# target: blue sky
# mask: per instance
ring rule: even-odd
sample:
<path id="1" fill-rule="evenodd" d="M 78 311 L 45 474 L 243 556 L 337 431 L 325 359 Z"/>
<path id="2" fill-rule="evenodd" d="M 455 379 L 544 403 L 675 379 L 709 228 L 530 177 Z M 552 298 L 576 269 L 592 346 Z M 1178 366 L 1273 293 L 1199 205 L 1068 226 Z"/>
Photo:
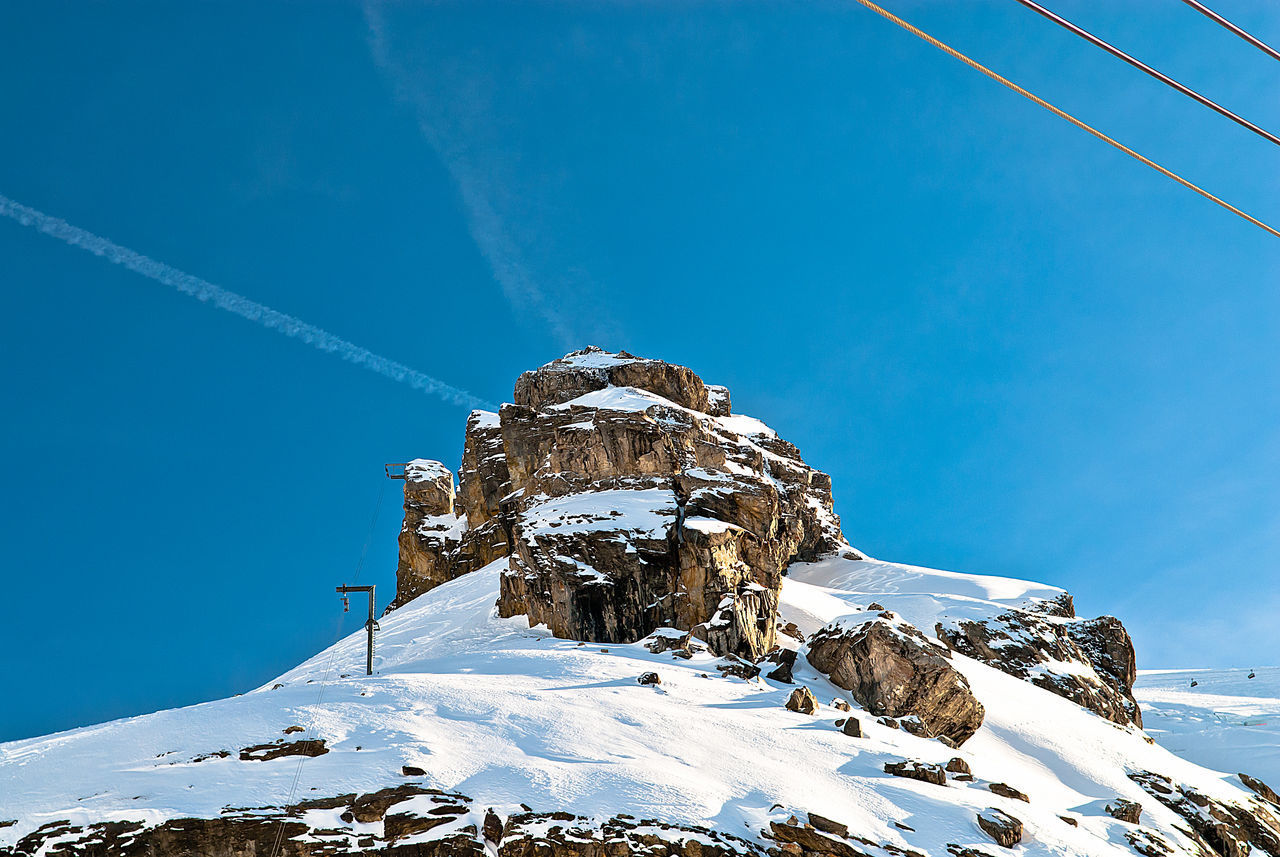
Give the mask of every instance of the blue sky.
<path id="1" fill-rule="evenodd" d="M 683 363 L 732 390 L 736 410 L 764 418 L 833 477 L 838 509 L 852 543 L 884 559 L 1045 580 L 1071 589 L 1081 614 L 1118 614 L 1134 633 L 1142 666 L 1254 666 L 1280 661 L 1280 429 L 1280 242 L 1053 117 L 853 3 L 398 4 L 77 4 L 12 2 L 0 9 L 0 193 L 495 401 L 507 399 L 517 373 L 589 342 Z M 420 455 L 458 463 L 466 410 L 321 353 L 2 218 L 0 222 L 0 390 L 7 479 L 0 512 L 0 638 L 9 654 L 0 740 L 242 692 L 329 643 L 340 615 L 332 586 L 352 578 L 380 491 L 386 490 L 362 578 L 392 597 L 400 496 L 380 466 Z M 890 9 L 1265 220 L 1280 221 L 1277 149 L 1017 6 L 1016 2 L 888 3 Z M 1270 129 L 1280 128 L 1279 65 L 1177 2 L 1059 3 L 1054 8 Z M 1261 3 L 1221 0 L 1214 7 L 1273 44 L 1280 40 L 1280 12 Z"/>

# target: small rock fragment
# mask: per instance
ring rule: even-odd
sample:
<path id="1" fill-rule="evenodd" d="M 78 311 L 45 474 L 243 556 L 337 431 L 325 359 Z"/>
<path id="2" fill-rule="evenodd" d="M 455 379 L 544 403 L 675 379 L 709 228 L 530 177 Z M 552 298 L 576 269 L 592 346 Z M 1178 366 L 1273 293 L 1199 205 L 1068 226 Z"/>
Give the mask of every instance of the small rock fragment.
<path id="1" fill-rule="evenodd" d="M 644 673 L 637 678 L 637 682 L 643 686 L 652 686 L 661 684 L 660 676 L 655 672 L 650 671 Z"/>
<path id="2" fill-rule="evenodd" d="M 954 757 L 948 761 L 945 767 L 946 771 L 951 773 L 972 774 L 971 768 L 965 760 L 959 757 Z"/>
<path id="3" fill-rule="evenodd" d="M 402 776 L 425 776 L 425 770 L 419 767 L 410 765 L 403 765 L 401 770 Z"/>

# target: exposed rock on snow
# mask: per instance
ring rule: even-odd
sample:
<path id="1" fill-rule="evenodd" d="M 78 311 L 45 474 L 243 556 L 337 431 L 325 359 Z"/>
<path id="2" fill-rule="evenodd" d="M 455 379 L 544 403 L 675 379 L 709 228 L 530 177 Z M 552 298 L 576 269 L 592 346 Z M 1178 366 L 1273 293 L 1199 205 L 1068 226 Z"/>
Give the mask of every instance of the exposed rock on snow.
<path id="1" fill-rule="evenodd" d="M 818 703 L 812 692 L 806 687 L 800 687 L 792 691 L 785 704 L 788 710 L 806 714 L 815 714 L 818 709 Z"/>
<path id="2" fill-rule="evenodd" d="M 1028 803 L 1030 802 L 1029 796 L 1023 792 L 1003 782 L 995 782 L 988 785 L 989 790 L 998 795 Z"/>
<path id="3" fill-rule="evenodd" d="M 1264 802 L 1255 797 L 1244 800 L 1225 800 L 1211 796 L 1192 786 L 1176 782 L 1169 777 L 1147 771 L 1129 773 L 1130 777 L 1150 795 L 1185 819 L 1209 850 L 1223 857 L 1248 857 L 1252 848 L 1274 857 L 1280 857 L 1280 824 Z"/>
<path id="4" fill-rule="evenodd" d="M 935 785 L 945 786 L 947 781 L 946 773 L 941 765 L 915 760 L 908 760 L 900 762 L 886 763 L 884 767 L 885 772 L 901 777 L 917 780 Z"/>
<path id="5" fill-rule="evenodd" d="M 1132 824 L 1138 824 L 1142 813 L 1142 807 L 1140 803 L 1122 798 L 1118 798 L 1103 808 L 1111 816 L 1121 821 Z"/>
<path id="6" fill-rule="evenodd" d="M 949 663 L 947 650 L 929 641 L 919 631 L 903 622 L 887 619 L 882 615 L 850 618 L 841 623 L 825 627 L 809 638 L 807 659 L 814 668 L 828 675 L 833 683 L 849 691 L 871 714 L 898 717 L 915 716 L 932 735 L 944 735 L 959 744 L 970 738 L 982 723 L 984 711 L 963 675 Z"/>
<path id="7" fill-rule="evenodd" d="M 1075 619 L 1069 597 L 1035 604 L 1038 609 L 1013 609 L 987 619 L 939 621 L 935 629 L 937 636 L 953 650 L 985 662 L 1001 670 L 1064 697 L 1116 723 L 1142 725 L 1141 714 L 1131 692 L 1137 671 L 1133 643 L 1120 621 L 1108 615 L 1091 620 Z"/>
<path id="8" fill-rule="evenodd" d="M 1023 826 L 1021 821 L 999 809 L 989 808 L 977 814 L 977 822 L 979 827 L 1001 846 L 1011 848 L 1022 840 Z"/>

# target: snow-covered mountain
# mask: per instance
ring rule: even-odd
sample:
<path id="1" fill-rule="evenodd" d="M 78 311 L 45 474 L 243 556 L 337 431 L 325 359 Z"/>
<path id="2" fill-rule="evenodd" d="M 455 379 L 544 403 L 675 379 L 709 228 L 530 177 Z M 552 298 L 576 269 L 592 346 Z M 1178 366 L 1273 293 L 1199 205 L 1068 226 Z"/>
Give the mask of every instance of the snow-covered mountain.
<path id="1" fill-rule="evenodd" d="M 1211 770 L 1165 749 L 1192 733 L 1182 687 L 1191 677 L 1135 679 L 1133 647 L 1118 620 L 1077 618 L 1065 591 L 1007 578 L 946 572 L 871 560 L 845 542 L 831 504 L 831 482 L 761 422 L 731 413 L 728 395 L 683 367 L 588 349 L 521 376 L 511 405 L 469 419 L 459 485 L 441 463 L 419 459 L 407 468 L 398 597 L 380 625 L 374 676 L 364 675 L 365 634 L 355 634 L 257 690 L 232 698 L 0 745 L 0 854 L 200 855 L 354 854 L 624 857 L 628 855 L 785 855 L 974 857 L 995 854 L 1280 856 L 1277 797 L 1252 776 Z"/>

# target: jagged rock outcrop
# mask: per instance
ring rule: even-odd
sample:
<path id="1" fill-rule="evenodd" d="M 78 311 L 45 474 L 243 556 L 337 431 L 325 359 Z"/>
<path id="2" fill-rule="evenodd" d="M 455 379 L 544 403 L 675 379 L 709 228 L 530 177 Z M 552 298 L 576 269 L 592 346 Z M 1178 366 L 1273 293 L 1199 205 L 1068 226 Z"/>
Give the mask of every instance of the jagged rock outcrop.
<path id="1" fill-rule="evenodd" d="M 821 629 L 809 639 L 807 657 L 810 664 L 830 677 L 833 683 L 849 691 L 872 715 L 895 717 L 916 716 L 932 736 L 945 736 L 958 745 L 973 735 L 982 723 L 985 709 L 974 696 L 966 679 L 949 663 L 950 652 L 926 639 L 918 630 L 888 613 L 851 618 Z"/>
<path id="2" fill-rule="evenodd" d="M 779 587 L 789 562 L 815 559 L 838 549 L 857 557 L 844 541 L 833 507 L 829 477 L 804 463 L 798 450 L 755 419 L 731 415 L 728 390 L 706 384 L 688 367 L 589 348 L 522 375 L 515 385 L 514 400 L 496 415 L 475 411 L 469 420 L 455 511 L 444 465 L 416 461 L 406 471 L 406 500 L 396 607 L 440 583 L 506 555 L 510 566 L 501 583 L 500 615 L 527 615 L 531 624 L 545 624 L 558 636 L 596 642 L 633 642 L 664 626 L 695 632 L 716 653 L 758 658 L 775 647 Z"/>
<path id="3" fill-rule="evenodd" d="M 405 515 L 399 539 L 399 559 L 396 596 L 388 609 L 399 607 L 439 584 L 480 568 L 508 553 L 507 535 L 498 518 L 500 501 L 510 486 L 497 413 L 473 410 L 467 422 L 462 463 L 456 492 L 452 472 L 439 461 L 416 459 L 405 466 Z"/>
<path id="4" fill-rule="evenodd" d="M 1039 602 L 1026 609 L 1009 610 L 984 621 L 960 620 L 937 624 L 935 634 L 951 649 L 1066 698 L 1118 724 L 1142 726 L 1141 711 L 1131 692 L 1136 675 L 1136 659 L 1131 639 L 1119 620 L 1106 615 L 1089 621 L 1075 617 L 1071 598 L 1065 594 L 1056 600 Z"/>
<path id="5" fill-rule="evenodd" d="M 404 466 L 404 518 L 399 538 L 399 563 L 397 569 L 397 592 L 392 607 L 405 603 L 430 589 L 459 575 L 455 559 L 465 526 L 465 520 L 457 516 L 454 509 L 455 491 L 452 472 L 437 460 L 415 459 Z"/>
<path id="6" fill-rule="evenodd" d="M 1147 793 L 1182 817 L 1191 826 L 1185 833 L 1203 843 L 1208 850 L 1222 857 L 1247 857 L 1252 853 L 1262 852 L 1273 857 L 1280 857 L 1280 823 L 1264 801 L 1255 797 L 1242 801 L 1224 801 L 1207 795 L 1195 787 L 1177 782 L 1166 776 L 1148 771 L 1138 771 L 1129 773 L 1130 779 L 1139 784 Z"/>

